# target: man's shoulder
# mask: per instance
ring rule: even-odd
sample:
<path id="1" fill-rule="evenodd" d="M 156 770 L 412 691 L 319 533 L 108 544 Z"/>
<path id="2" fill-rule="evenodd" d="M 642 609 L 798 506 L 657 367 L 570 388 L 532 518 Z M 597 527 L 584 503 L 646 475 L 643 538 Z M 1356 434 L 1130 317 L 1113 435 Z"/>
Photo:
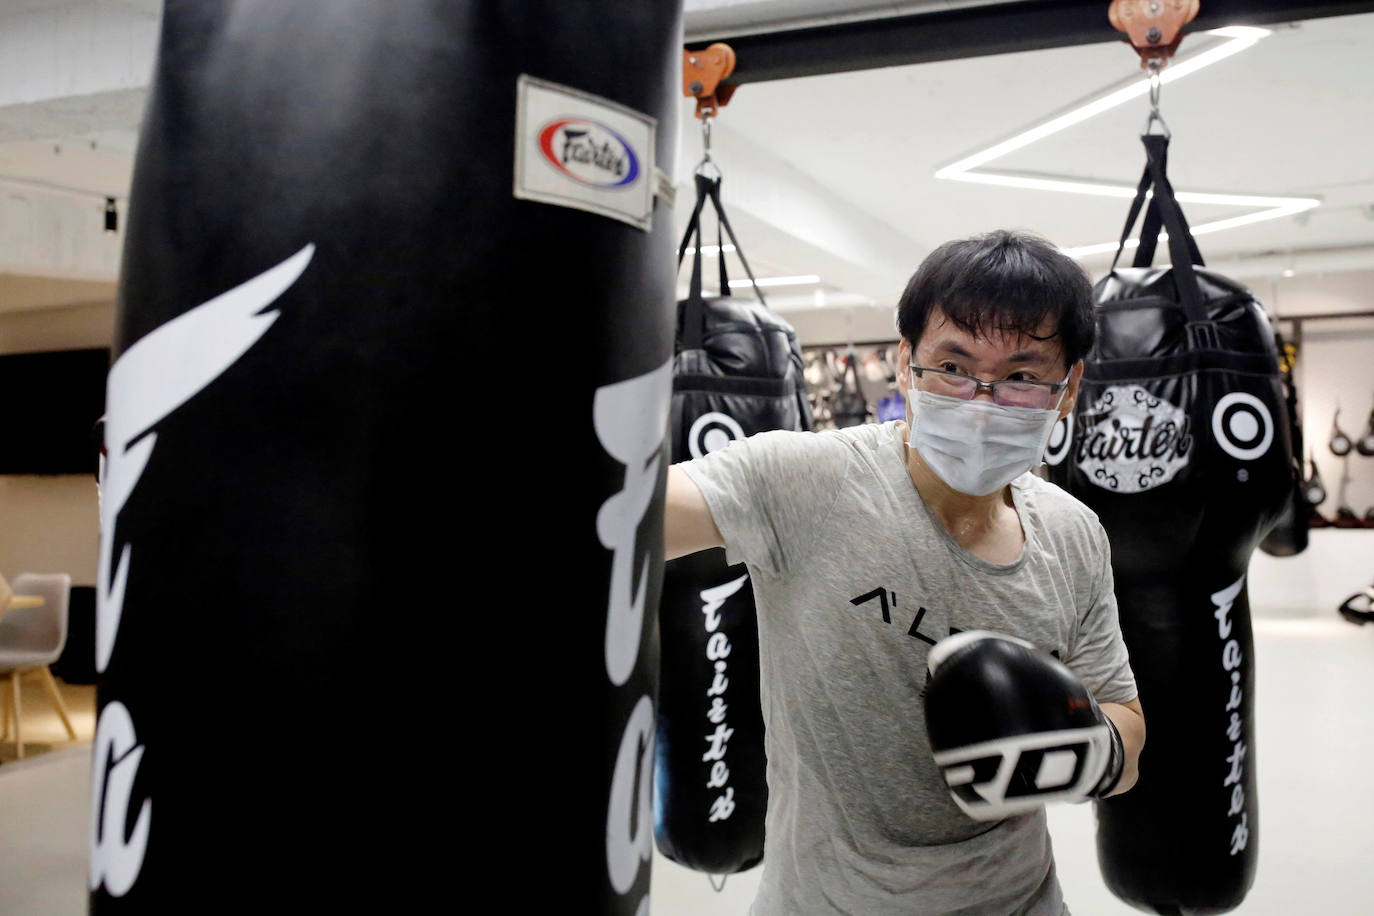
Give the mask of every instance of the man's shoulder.
<path id="1" fill-rule="evenodd" d="M 896 421 L 888 421 L 883 423 L 867 423 L 854 426 L 827 430 L 817 434 L 828 443 L 828 447 L 859 455 L 871 455 L 885 452 L 896 447 L 897 443 Z"/>
<path id="2" fill-rule="evenodd" d="M 832 434 L 786 430 L 768 430 L 728 442 L 725 446 L 683 465 L 692 471 L 708 476 L 748 473 L 758 480 L 780 485 L 793 481 L 808 481 L 825 485 L 832 485 L 847 474 L 850 462 L 850 450 L 844 442 Z"/>
<path id="3" fill-rule="evenodd" d="M 1093 510 L 1064 489 L 1031 473 L 1027 473 L 1018 478 L 1014 485 L 1020 486 L 1034 501 L 1037 513 L 1048 530 L 1088 540 L 1095 543 L 1106 536 L 1099 518 Z"/>
<path id="4" fill-rule="evenodd" d="M 807 432 L 774 430 L 755 434 L 747 440 L 753 448 L 804 459 L 830 459 L 844 461 L 852 454 L 876 451 L 892 442 L 891 424 L 865 424 L 860 426 Z"/>

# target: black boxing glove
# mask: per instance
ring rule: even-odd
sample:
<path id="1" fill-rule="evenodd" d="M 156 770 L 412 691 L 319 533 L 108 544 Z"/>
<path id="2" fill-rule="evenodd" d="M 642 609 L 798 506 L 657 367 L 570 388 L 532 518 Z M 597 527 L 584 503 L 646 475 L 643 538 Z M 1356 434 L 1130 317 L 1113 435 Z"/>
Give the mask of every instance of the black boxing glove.
<path id="1" fill-rule="evenodd" d="M 1074 673 L 1057 659 L 1023 640 L 987 631 L 969 631 L 946 638 L 932 649 L 927 663 L 931 673 L 924 700 L 925 722 L 931 748 L 956 804 L 975 820 L 995 820 L 1029 812 L 1051 801 L 1081 801 L 1091 797 L 1105 797 L 1120 781 L 1125 761 L 1121 736 Z"/>

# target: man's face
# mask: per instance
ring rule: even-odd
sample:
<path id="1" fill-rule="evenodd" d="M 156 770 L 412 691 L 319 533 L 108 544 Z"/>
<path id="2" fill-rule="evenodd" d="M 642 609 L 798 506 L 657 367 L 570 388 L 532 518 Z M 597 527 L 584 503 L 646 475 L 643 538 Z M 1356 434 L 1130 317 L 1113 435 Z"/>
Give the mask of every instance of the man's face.
<path id="1" fill-rule="evenodd" d="M 939 307 L 931 310 L 924 333 L 920 337 L 913 356 L 910 343 L 904 339 L 899 348 L 898 378 L 903 390 L 914 387 L 909 362 L 924 367 L 962 373 L 988 382 L 1006 379 L 1029 381 L 1060 382 L 1068 376 L 1069 384 L 1058 407 L 1060 418 L 1070 413 L 1076 400 L 1083 368 L 1081 361 L 1066 371 L 1063 349 L 1052 320 L 1048 320 L 1031 336 L 995 332 L 989 337 L 977 337 L 951 323 Z M 983 388 L 976 393 L 975 399 L 992 400 L 992 393 Z"/>

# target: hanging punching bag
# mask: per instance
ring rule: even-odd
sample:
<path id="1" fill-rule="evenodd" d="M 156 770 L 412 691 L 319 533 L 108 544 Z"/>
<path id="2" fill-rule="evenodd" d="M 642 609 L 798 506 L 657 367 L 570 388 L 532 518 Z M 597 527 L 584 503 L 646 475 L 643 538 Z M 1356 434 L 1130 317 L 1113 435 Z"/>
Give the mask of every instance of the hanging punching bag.
<path id="1" fill-rule="evenodd" d="M 1371 409 L 1366 425 L 1365 429 L 1355 443 L 1355 449 L 1361 455 L 1367 457 L 1374 457 L 1374 409 Z"/>
<path id="2" fill-rule="evenodd" d="M 1290 436 L 1290 449 L 1292 453 L 1292 481 L 1291 494 L 1284 511 L 1268 533 L 1259 543 L 1259 548 L 1269 555 L 1283 557 L 1299 554 L 1308 547 L 1312 506 L 1307 499 L 1301 456 L 1303 449 L 1302 427 L 1298 413 L 1298 399 L 1295 377 L 1295 350 L 1284 342 L 1281 334 L 1275 332 L 1276 351 L 1279 355 L 1281 388 L 1283 392 Z"/>
<path id="3" fill-rule="evenodd" d="M 660 611 L 661 653 L 655 793 L 655 835 L 662 854 L 689 868 L 713 874 L 731 874 L 749 869 L 762 860 L 767 794 L 757 618 L 752 588 L 745 565 L 728 566 L 721 547 L 672 560 L 666 566 Z M 702 297 L 701 214 L 709 200 L 747 272 L 749 267 L 720 202 L 720 179 L 696 177 L 697 201 L 679 249 L 680 261 L 691 238 L 696 238 L 688 299 L 680 301 L 670 424 L 674 462 L 697 458 L 754 434 L 771 430 L 808 430 L 812 426 L 799 344 L 792 326 L 767 307 L 757 285 L 758 304 L 730 297 L 723 252 L 718 259 L 721 296 Z"/>
<path id="4" fill-rule="evenodd" d="M 1352 443 L 1350 439 L 1341 429 L 1338 422 L 1340 410 L 1338 406 L 1333 417 L 1332 429 L 1328 441 L 1328 447 L 1331 453 L 1339 457 L 1343 457 L 1349 454 L 1352 448 Z"/>
<path id="5" fill-rule="evenodd" d="M 484 888 L 532 912 L 558 912 L 570 899 L 598 913 L 646 914 L 652 841 L 650 795 L 667 415 L 672 373 L 672 212 L 652 194 L 659 165 L 672 172 L 681 44 L 679 2 L 610 3 L 311 0 L 169 1 L 135 168 L 108 394 L 97 637 L 98 696 L 89 884 L 92 913 L 424 911 Z M 494 379 L 546 392 L 544 416 L 512 423 L 474 396 Z M 530 881 L 529 849 L 543 835 L 541 881 Z M 507 367 L 513 347 L 530 357 L 514 376 Z"/>
<path id="6" fill-rule="evenodd" d="M 1135 906 L 1156 913 L 1219 913 L 1238 906 L 1253 882 L 1258 844 L 1258 809 L 1255 785 L 1254 654 L 1245 575 L 1252 552 L 1282 513 L 1292 493 L 1292 450 L 1274 337 L 1260 306 L 1247 289 L 1205 268 L 1166 176 L 1167 138 L 1146 135 L 1147 167 L 1122 236 L 1123 247 L 1151 186 L 1154 190 L 1134 268 L 1114 270 L 1097 285 L 1099 339 L 1087 361 L 1076 409 L 1050 441 L 1051 477 L 1098 513 L 1110 537 L 1120 621 L 1150 729 L 1137 784 L 1130 792 L 1097 803 L 1099 857 L 1106 882 L 1115 894 Z M 1167 230 L 1172 267 L 1150 267 L 1161 226 Z"/>
<path id="7" fill-rule="evenodd" d="M 831 404 L 836 427 L 841 428 L 863 425 L 868 420 L 868 406 L 858 377 L 856 357 L 852 349 L 843 357 L 838 389 L 831 398 Z"/>

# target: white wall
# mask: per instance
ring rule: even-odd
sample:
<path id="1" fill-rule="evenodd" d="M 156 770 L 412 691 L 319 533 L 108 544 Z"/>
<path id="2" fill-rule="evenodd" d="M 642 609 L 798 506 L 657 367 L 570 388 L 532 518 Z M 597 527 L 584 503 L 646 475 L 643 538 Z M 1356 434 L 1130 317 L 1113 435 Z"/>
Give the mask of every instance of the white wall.
<path id="1" fill-rule="evenodd" d="M 96 485 L 92 475 L 66 475 L 49 477 L 5 475 L 0 477 L 0 570 L 9 581 L 22 572 L 64 572 L 70 574 L 74 585 L 93 585 L 96 580 L 98 548 L 98 524 Z"/>
<path id="2" fill-rule="evenodd" d="M 1338 622 L 1337 609 L 1347 598 L 1374 582 L 1374 530 L 1328 528 L 1311 531 L 1308 550 L 1293 557 L 1273 557 L 1257 550 L 1252 557 L 1248 572 L 1248 592 L 1252 614 L 1258 621 L 1290 621 L 1294 619 L 1311 619 Z"/>
<path id="3" fill-rule="evenodd" d="M 1345 459 L 1335 457 L 1327 447 L 1334 414 L 1339 404 L 1341 429 L 1353 439 L 1365 430 L 1374 406 L 1374 317 L 1302 322 L 1302 344 L 1296 370 L 1305 445 L 1312 450 L 1329 497 L 1318 510 L 1330 519 L 1336 511 L 1340 479 L 1349 474 L 1346 503 L 1360 515 L 1374 505 L 1374 459 L 1353 453 Z M 1335 312 L 1374 311 L 1374 271 L 1293 277 L 1254 287 L 1272 314 L 1296 316 Z M 1374 558 L 1374 532 L 1369 533 L 1368 554 Z M 1280 331 L 1291 335 L 1292 322 L 1280 322 Z"/>
<path id="4" fill-rule="evenodd" d="M 899 338 L 895 325 L 895 310 L 893 306 L 875 306 L 856 305 L 839 308 L 794 308 L 780 311 L 781 316 L 793 326 L 803 347 L 820 346 L 842 346 L 856 342 L 898 342 Z M 894 297 L 901 292 L 900 288 L 894 293 Z"/>

